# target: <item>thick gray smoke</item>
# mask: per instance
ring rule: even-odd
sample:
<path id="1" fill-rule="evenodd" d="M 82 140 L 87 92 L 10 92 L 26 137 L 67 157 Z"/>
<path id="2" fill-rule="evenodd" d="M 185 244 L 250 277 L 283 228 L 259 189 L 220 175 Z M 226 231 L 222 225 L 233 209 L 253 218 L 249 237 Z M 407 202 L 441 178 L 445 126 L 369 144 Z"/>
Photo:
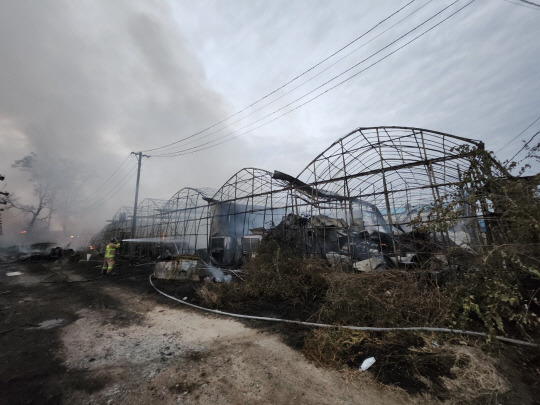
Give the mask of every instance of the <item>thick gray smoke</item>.
<path id="1" fill-rule="evenodd" d="M 194 54 L 187 49 L 173 19 L 171 11 L 164 2 L 100 1 L 87 2 L 6 0 L 0 4 L 0 131 L 0 172 L 7 177 L 1 185 L 27 202 L 33 201 L 32 186 L 28 181 L 28 175 L 10 166 L 14 161 L 34 152 L 39 163 L 42 182 L 71 187 L 70 193 L 74 202 L 83 201 L 77 208 L 84 208 L 91 204 L 92 211 L 71 211 L 69 226 L 76 232 L 87 226 L 100 228 L 120 205 L 133 205 L 135 176 L 128 176 L 125 181 L 130 183 L 119 194 L 104 187 L 93 194 L 96 190 L 131 152 L 163 145 L 186 134 L 191 134 L 225 117 L 227 107 L 219 95 L 207 88 L 204 71 Z M 167 199 L 182 186 L 206 184 L 202 162 L 189 157 L 165 164 L 146 159 L 143 163 L 140 200 L 147 196 Z M 4 239 L 9 233 L 10 221 L 21 227 L 26 220 L 11 210 L 4 213 Z M 135 172 L 135 158 L 131 157 L 109 183 Z M 70 170 L 59 170 L 67 161 Z M 57 208 L 62 208 L 63 201 L 56 201 Z"/>

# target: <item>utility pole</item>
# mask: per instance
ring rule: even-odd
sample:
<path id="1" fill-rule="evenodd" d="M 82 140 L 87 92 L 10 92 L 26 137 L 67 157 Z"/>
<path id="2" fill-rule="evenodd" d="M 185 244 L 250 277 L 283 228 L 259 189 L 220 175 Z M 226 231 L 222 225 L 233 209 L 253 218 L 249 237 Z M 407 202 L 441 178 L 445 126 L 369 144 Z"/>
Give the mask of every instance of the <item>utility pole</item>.
<path id="1" fill-rule="evenodd" d="M 2 217 L 1 212 L 5 210 L 2 207 L 0 210 L 0 235 L 2 235 Z M 7 205 L 7 200 L 5 199 L 1 199 L 0 202 L 0 204 L 5 205 Z M 0 194 L 6 197 L 10 196 L 8 192 L 0 192 Z M 0 181 L 2 181 L 6 178 L 4 176 L 0 174 Z"/>
<path id="2" fill-rule="evenodd" d="M 129 238 L 135 238 L 136 222 L 138 199 L 139 186 L 140 176 L 141 165 L 142 157 L 145 157 L 150 158 L 150 156 L 142 154 L 142 152 L 134 153 L 136 152 L 131 152 L 132 155 L 135 155 L 138 161 L 137 179 L 136 184 L 135 200 L 134 205 L 132 222 L 131 237 Z"/>

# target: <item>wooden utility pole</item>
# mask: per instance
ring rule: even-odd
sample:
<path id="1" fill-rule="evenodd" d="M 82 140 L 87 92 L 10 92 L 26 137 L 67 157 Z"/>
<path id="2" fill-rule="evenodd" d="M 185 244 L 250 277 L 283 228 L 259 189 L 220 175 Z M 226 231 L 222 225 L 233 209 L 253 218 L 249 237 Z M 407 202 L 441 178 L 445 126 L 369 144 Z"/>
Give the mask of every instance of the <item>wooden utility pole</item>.
<path id="1" fill-rule="evenodd" d="M 130 239 L 131 237 L 131 239 L 135 238 L 136 224 L 137 209 L 138 201 L 138 197 L 140 177 L 141 165 L 142 157 L 145 157 L 150 158 L 150 156 L 142 154 L 142 152 L 134 153 L 136 152 L 131 152 L 131 154 L 135 155 L 138 161 L 137 177 L 136 186 L 134 206 L 133 213 L 131 233 Z"/>
<path id="2" fill-rule="evenodd" d="M 2 216 L 1 212 L 4 211 L 4 208 L 0 208 L 0 235 L 2 235 Z M 0 204 L 5 205 L 7 205 L 7 199 L 3 198 L 5 199 L 0 199 Z M 0 192 L 0 194 L 6 197 L 10 196 L 8 192 Z M 6 178 L 4 176 L 0 174 L 0 181 L 2 181 Z"/>

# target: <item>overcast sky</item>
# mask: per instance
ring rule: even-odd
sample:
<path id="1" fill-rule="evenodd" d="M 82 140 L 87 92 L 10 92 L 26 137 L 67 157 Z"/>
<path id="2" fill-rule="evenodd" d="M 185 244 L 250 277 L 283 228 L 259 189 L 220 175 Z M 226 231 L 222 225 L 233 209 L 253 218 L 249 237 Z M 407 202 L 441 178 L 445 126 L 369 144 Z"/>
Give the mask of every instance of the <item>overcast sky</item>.
<path id="1" fill-rule="evenodd" d="M 59 1 L 3 0 L 0 4 L 0 173 L 7 177 L 0 186 L 23 197 L 29 195 L 28 182 L 11 164 L 29 153 L 36 152 L 44 178 L 55 173 L 54 162 L 74 161 L 74 168 L 62 171 L 68 184 L 75 175 L 83 183 L 73 191 L 84 200 L 78 208 L 89 207 L 93 210 L 76 212 L 71 219 L 75 229 L 80 222 L 97 230 L 123 205 L 133 206 L 136 160 L 129 152 L 145 151 L 151 158 L 143 160 L 139 201 L 147 197 L 166 199 L 185 186 L 219 188 L 229 177 L 246 166 L 297 174 L 316 156 L 336 140 L 359 126 L 398 125 L 420 127 L 480 140 L 503 161 L 513 155 L 540 127 L 540 121 L 505 146 L 540 116 L 540 8 L 517 0 L 478 0 L 467 6 L 470 1 L 292 0 L 103 0 Z M 174 157 L 157 156 L 178 151 L 190 153 Z M 327 60 L 333 54 L 362 35 L 367 34 Z M 150 150 L 187 138 L 165 149 Z"/>

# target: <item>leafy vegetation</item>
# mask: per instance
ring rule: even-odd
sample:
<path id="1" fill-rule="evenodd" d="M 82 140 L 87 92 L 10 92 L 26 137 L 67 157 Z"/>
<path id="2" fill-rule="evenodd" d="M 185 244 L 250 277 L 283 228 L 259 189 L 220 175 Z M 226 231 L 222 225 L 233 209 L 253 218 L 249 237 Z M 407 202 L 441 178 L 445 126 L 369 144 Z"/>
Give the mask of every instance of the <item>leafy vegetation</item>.
<path id="1" fill-rule="evenodd" d="M 245 281 L 228 285 L 206 285 L 199 290 L 199 296 L 203 302 L 214 307 L 255 310 L 272 306 L 279 316 L 332 324 L 387 327 L 434 326 L 473 330 L 538 342 L 540 335 L 540 197 L 538 189 L 540 177 L 513 177 L 485 151 L 470 154 L 470 169 L 463 174 L 461 186 L 451 195 L 442 196 L 431 209 L 429 221 L 419 220 L 415 231 L 425 235 L 446 233 L 467 213 L 478 213 L 483 219 L 483 237 L 467 248 L 451 247 L 445 253 L 446 265 L 434 258 L 413 270 L 393 269 L 360 275 L 345 267 L 332 267 L 324 260 L 307 257 L 303 254 L 301 239 L 298 235 L 277 233 L 263 239 L 254 258 L 248 261 L 244 267 Z M 365 357 L 375 355 L 379 358 L 372 370 L 381 381 L 397 384 L 413 392 L 429 389 L 444 393 L 443 380 L 456 377 L 459 370 L 469 367 L 467 357 L 454 355 L 440 345 L 442 341 L 453 342 L 455 337 L 405 332 L 373 333 L 335 329 L 315 329 L 305 333 L 304 352 L 318 364 L 357 367 Z M 537 147 L 531 149 L 530 157 L 535 158 Z"/>

